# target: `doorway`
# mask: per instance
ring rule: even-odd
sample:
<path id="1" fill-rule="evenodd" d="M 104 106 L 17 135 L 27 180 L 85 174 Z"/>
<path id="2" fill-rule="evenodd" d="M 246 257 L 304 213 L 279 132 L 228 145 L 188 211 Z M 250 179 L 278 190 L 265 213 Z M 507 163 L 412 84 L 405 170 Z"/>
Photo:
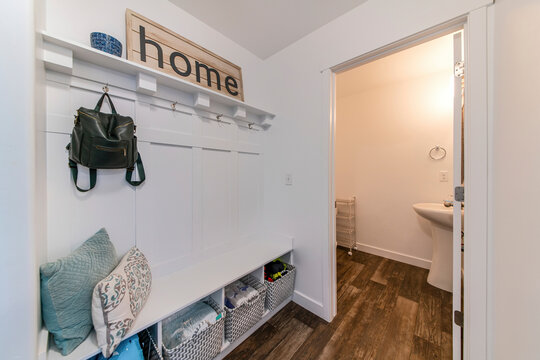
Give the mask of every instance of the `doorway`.
<path id="1" fill-rule="evenodd" d="M 392 318 L 400 320 L 401 344 L 390 349 L 383 342 L 366 344 L 377 354 L 397 358 L 416 356 L 427 347 L 439 357 L 447 359 L 452 355 L 452 289 L 457 300 L 461 297 L 461 273 L 453 286 L 452 239 L 453 188 L 462 183 L 462 79 L 461 74 L 455 74 L 455 64 L 462 61 L 462 30 L 440 36 L 359 64 L 336 74 L 336 101 L 334 170 L 336 205 L 336 244 L 347 248 L 349 256 L 342 256 L 343 250 L 337 250 L 337 287 L 338 311 L 346 311 L 344 297 L 349 287 L 376 296 L 377 288 L 389 294 L 379 306 L 385 308 L 387 317 L 365 318 L 372 328 L 378 328 L 385 333 L 382 338 L 394 338 L 396 329 L 384 323 Z M 363 306 L 369 306 L 370 298 L 366 295 Z M 457 340 L 461 339 L 461 328 L 457 328 Z M 461 230 L 457 230 L 456 239 L 460 241 Z M 453 310 L 461 310 L 460 300 Z M 444 224 L 437 217 L 444 213 Z M 460 260 L 461 248 L 456 248 Z M 461 262 L 454 264 L 461 269 Z"/>
<path id="2" fill-rule="evenodd" d="M 485 12 L 480 12 L 449 24 L 443 25 L 373 52 L 333 68 L 326 78 L 331 85 L 330 102 L 332 125 L 332 133 L 330 155 L 334 154 L 336 115 L 336 98 L 335 79 L 342 72 L 384 57 L 388 55 L 445 35 L 460 29 L 469 29 L 473 35 L 485 34 Z M 464 129 L 466 134 L 477 134 L 485 137 L 487 130 L 481 126 L 486 124 L 487 115 L 480 105 L 486 100 L 485 76 L 478 76 L 468 85 L 469 89 L 478 90 L 469 92 L 468 103 L 472 105 L 465 113 L 465 117 L 474 114 L 478 116 L 475 124 L 470 124 Z M 474 163 L 484 167 L 487 163 L 487 148 L 481 138 L 474 141 L 465 142 L 465 151 L 474 156 L 465 161 L 464 168 L 469 169 L 471 175 L 467 182 L 472 190 L 480 184 L 488 185 L 482 168 L 470 167 Z M 465 341 L 466 353 L 482 354 L 486 331 L 485 326 L 485 309 L 481 308 L 479 312 L 475 312 L 475 317 L 465 318 L 465 328 L 475 328 L 479 331 L 474 334 L 469 333 Z M 481 193 L 476 195 L 471 192 L 468 198 L 474 202 L 474 206 L 479 213 L 467 215 L 470 220 L 477 219 L 476 223 L 468 221 L 470 232 L 481 235 L 486 227 L 486 221 L 481 219 L 487 214 L 487 198 Z M 470 283 L 477 283 L 482 278 L 477 275 L 485 276 L 482 260 L 486 258 L 480 249 L 486 249 L 486 243 L 483 241 L 476 244 L 465 244 L 465 248 L 469 247 L 473 250 L 470 255 L 476 257 L 481 261 L 469 267 L 469 271 L 476 275 L 465 285 L 465 289 L 471 289 Z M 472 56 L 471 63 L 479 64 L 485 62 L 485 56 L 481 53 L 485 46 L 485 41 L 481 37 L 474 36 L 469 40 L 465 41 L 466 48 Z M 465 297 L 465 306 L 470 309 L 479 307 L 485 295 L 485 282 L 479 287 L 472 288 L 471 302 Z M 331 155 L 331 163 L 330 190 L 332 207 L 335 207 L 334 184 L 334 159 Z M 333 210 L 329 220 L 330 226 L 331 247 L 335 244 L 335 232 L 336 220 Z M 454 336 L 454 348 L 459 349 L 461 336 Z M 337 309 L 337 296 L 333 301 L 334 317 Z M 455 184 L 461 184 L 461 178 L 456 174 Z M 461 351 L 454 353 L 455 359 L 461 358 Z M 461 150 L 461 138 L 454 148 Z M 332 284 L 332 292 L 336 291 L 337 281 Z M 456 212 L 456 217 L 461 221 L 459 208 Z M 461 301 L 454 301 L 454 306 L 461 306 Z M 479 341 L 473 344 L 468 340 L 475 338 Z M 470 49 L 473 43 L 479 47 Z M 462 130 L 461 125 L 454 130 Z M 460 228 L 461 224 L 455 224 L 456 228 Z M 463 164 L 458 163 L 460 171 Z M 460 120 L 462 116 L 460 108 L 459 115 Z M 330 255 L 336 254 L 330 249 Z M 452 325 L 461 332 L 461 328 Z M 461 251 L 461 243 L 457 244 Z M 453 257 L 461 260 L 461 256 Z M 467 254 L 464 259 L 467 263 Z M 461 273 L 461 264 L 458 271 Z M 461 157 L 460 151 L 457 157 Z M 335 261 L 334 257 L 329 261 Z"/>

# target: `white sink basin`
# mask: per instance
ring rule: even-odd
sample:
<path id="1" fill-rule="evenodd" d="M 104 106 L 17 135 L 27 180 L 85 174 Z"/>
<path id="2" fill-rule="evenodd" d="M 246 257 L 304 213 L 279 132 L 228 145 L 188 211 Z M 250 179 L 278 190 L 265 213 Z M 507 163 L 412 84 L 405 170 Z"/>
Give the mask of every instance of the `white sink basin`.
<path id="1" fill-rule="evenodd" d="M 430 221 L 437 223 L 439 225 L 451 228 L 453 227 L 453 207 L 446 207 L 442 204 L 436 203 L 418 203 L 413 205 L 413 208 L 417 214 L 425 218 Z"/>

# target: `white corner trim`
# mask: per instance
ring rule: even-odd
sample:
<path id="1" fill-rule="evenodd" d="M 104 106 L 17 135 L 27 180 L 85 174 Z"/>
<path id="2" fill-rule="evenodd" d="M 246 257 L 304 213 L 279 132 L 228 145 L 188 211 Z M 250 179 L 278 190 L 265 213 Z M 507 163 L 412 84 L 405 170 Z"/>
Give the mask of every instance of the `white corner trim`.
<path id="1" fill-rule="evenodd" d="M 318 316 L 327 321 L 331 321 L 325 315 L 324 308 L 323 304 L 296 290 L 295 289 L 292 301 Z"/>
<path id="2" fill-rule="evenodd" d="M 430 269 L 431 265 L 431 260 L 417 257 L 410 255 L 405 254 L 398 252 L 385 249 L 361 243 L 357 243 L 356 246 L 357 250 L 372 254 L 412 265 L 427 269 Z"/>

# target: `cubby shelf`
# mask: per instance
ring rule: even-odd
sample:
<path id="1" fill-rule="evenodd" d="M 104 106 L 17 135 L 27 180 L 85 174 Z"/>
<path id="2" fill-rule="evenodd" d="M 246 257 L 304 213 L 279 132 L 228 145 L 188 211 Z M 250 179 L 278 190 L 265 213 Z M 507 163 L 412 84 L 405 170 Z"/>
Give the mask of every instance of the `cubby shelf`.
<path id="1" fill-rule="evenodd" d="M 245 275 L 253 272 L 272 260 L 292 251 L 292 241 L 288 239 L 276 239 L 275 241 L 255 242 L 213 258 L 168 275 L 153 280 L 152 290 L 145 306 L 137 318 L 131 331 L 127 334 L 126 338 L 147 328 L 183 308 L 215 292 Z M 86 359 L 99 353 L 95 334 L 93 331 L 89 337 L 68 356 L 62 356 L 53 344 L 48 346 L 47 357 L 41 357 L 50 360 L 60 359 L 65 360 Z"/>
<path id="2" fill-rule="evenodd" d="M 137 91 L 147 94 L 154 94 L 158 86 L 162 85 L 188 93 L 193 95 L 194 103 L 188 105 L 197 107 L 208 108 L 212 102 L 230 107 L 230 114 L 224 114 L 241 120 L 252 114 L 258 119 L 258 124 L 264 127 L 269 127 L 275 115 L 259 108 L 185 80 L 158 71 L 117 56 L 111 55 L 74 41 L 55 36 L 46 32 L 41 32 L 44 43 L 44 49 L 43 60 L 47 69 L 72 75 L 73 67 L 73 59 L 77 59 L 108 69 L 135 76 L 137 80 Z"/>

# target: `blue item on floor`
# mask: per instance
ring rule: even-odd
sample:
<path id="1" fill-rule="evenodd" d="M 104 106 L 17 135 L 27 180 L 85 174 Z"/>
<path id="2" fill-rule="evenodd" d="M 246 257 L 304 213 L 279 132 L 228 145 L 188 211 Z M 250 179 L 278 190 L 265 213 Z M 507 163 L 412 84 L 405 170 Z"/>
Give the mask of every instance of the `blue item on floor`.
<path id="1" fill-rule="evenodd" d="M 140 346 L 138 335 L 136 334 L 127 339 L 123 340 L 118 346 L 111 357 L 107 359 L 101 353 L 97 359 L 98 360 L 145 360 L 143 354 L 142 350 Z"/>

